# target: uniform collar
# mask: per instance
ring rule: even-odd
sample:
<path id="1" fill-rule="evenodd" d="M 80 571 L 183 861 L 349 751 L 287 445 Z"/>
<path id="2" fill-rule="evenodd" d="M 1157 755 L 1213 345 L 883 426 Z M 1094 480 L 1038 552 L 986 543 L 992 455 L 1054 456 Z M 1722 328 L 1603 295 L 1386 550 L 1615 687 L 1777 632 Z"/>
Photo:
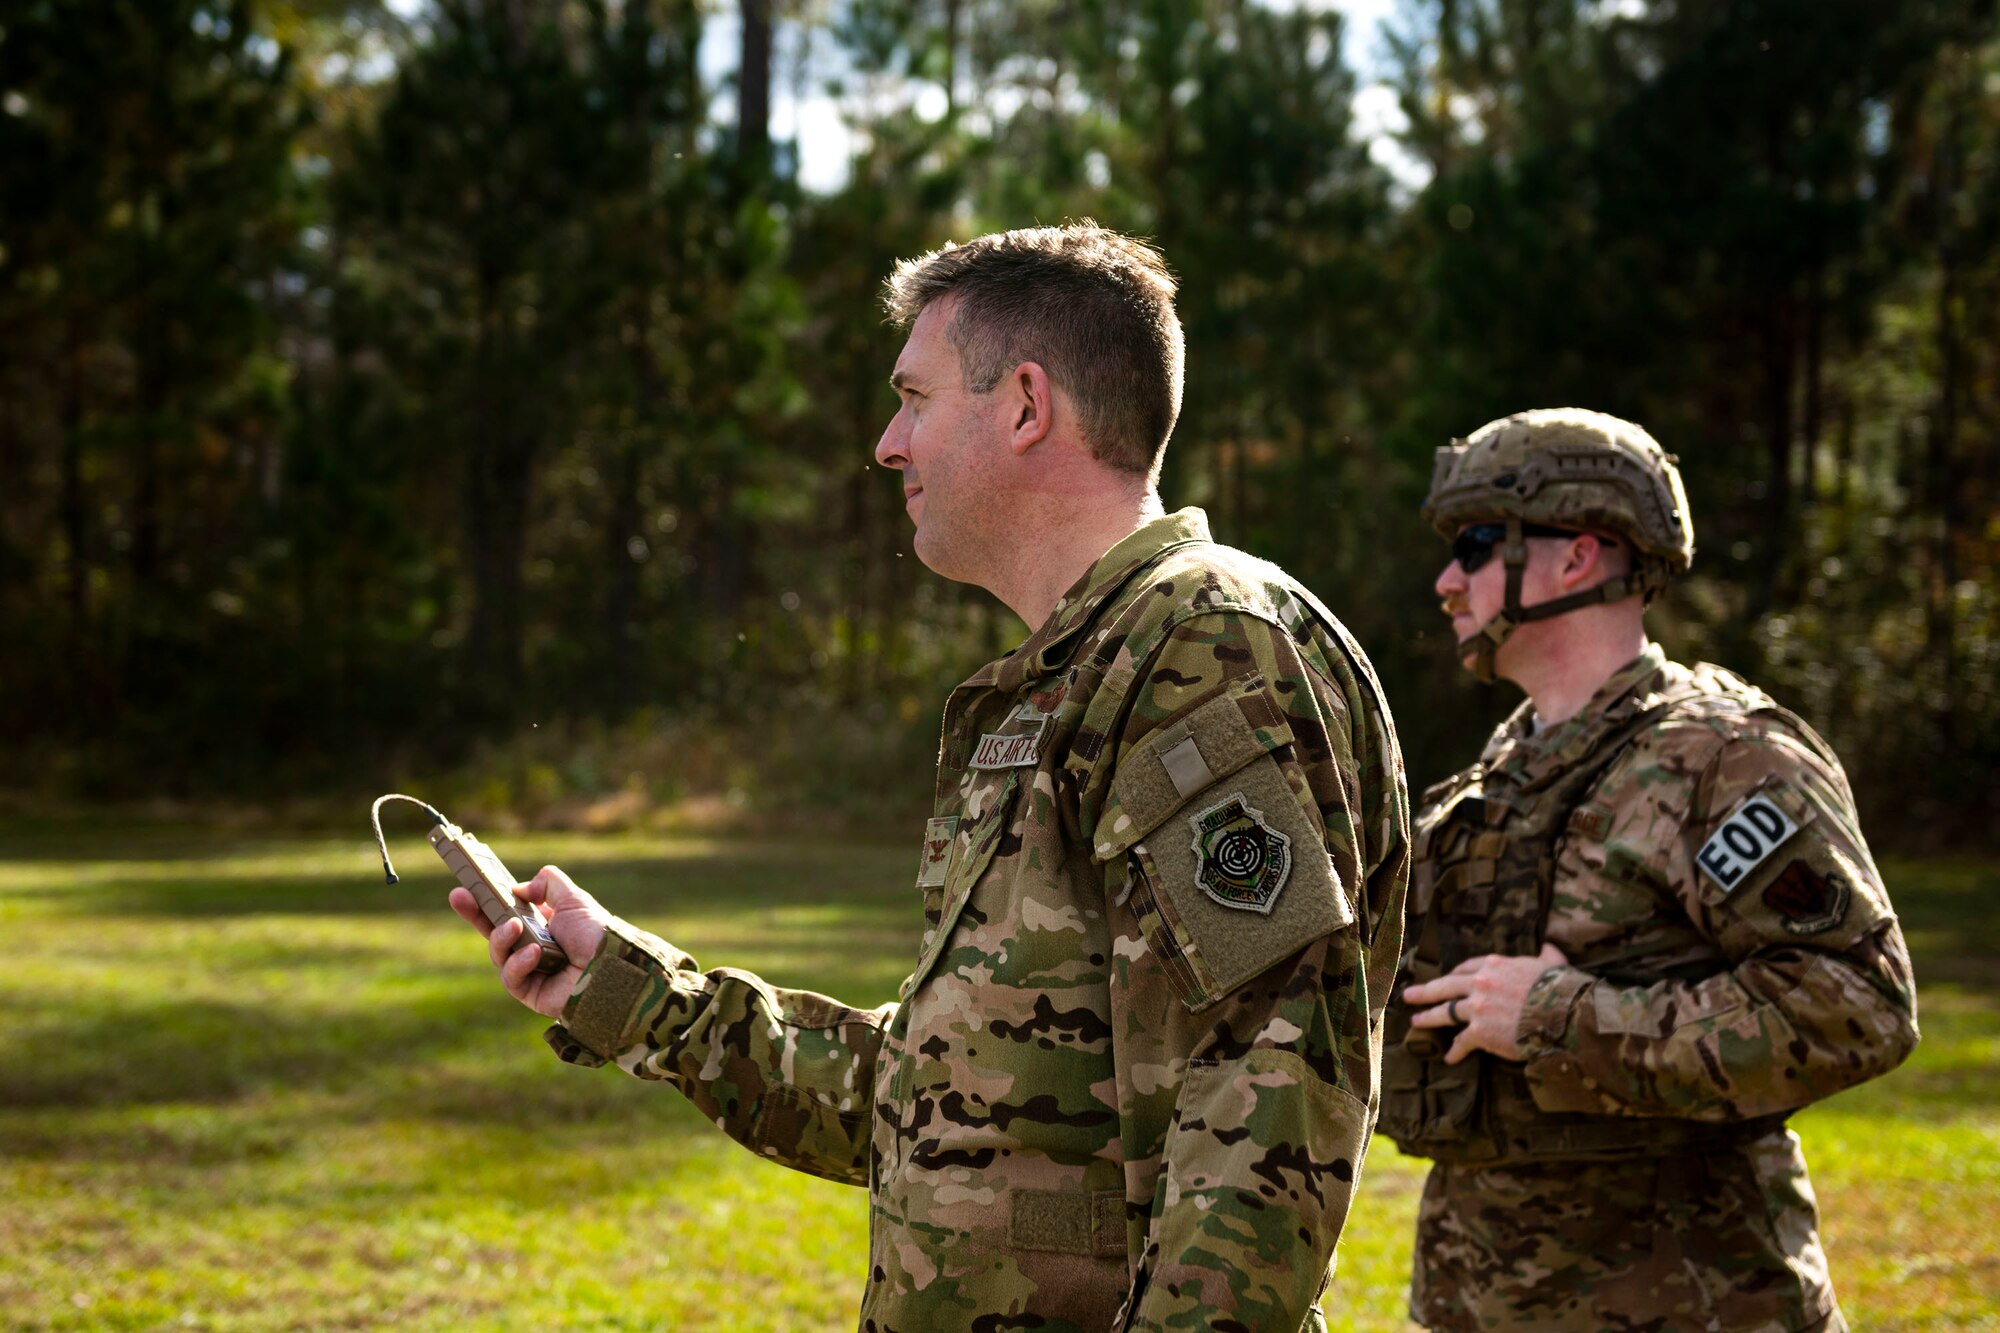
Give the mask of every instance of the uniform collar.
<path id="1" fill-rule="evenodd" d="M 1525 701 L 1496 732 L 1486 751 L 1489 770 L 1532 788 L 1575 765 L 1593 751 L 1607 734 L 1650 706 L 1659 693 L 1667 665 L 1663 650 L 1650 641 L 1638 656 L 1610 676 L 1575 717 L 1537 733 L 1532 731 L 1533 703 Z"/>
<path id="2" fill-rule="evenodd" d="M 1047 618 L 1020 646 L 980 670 L 960 687 L 995 686 L 1010 693 L 1024 683 L 1065 667 L 1099 608 L 1123 589 L 1133 576 L 1174 547 L 1212 540 L 1204 510 L 1191 507 L 1147 521 L 1107 551 L 1068 589 Z"/>

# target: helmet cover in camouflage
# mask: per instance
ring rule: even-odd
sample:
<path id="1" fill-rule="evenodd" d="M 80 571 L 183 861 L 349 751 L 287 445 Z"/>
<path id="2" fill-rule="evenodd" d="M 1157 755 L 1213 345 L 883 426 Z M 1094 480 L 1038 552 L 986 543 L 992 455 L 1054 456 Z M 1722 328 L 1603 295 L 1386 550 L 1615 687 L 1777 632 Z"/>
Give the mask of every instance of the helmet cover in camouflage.
<path id="1" fill-rule="evenodd" d="M 1486 424 L 1467 439 L 1437 450 L 1432 482 L 1422 514 L 1447 540 L 1468 523 L 1518 518 L 1522 521 L 1617 536 L 1630 542 L 1637 552 L 1641 583 L 1651 595 L 1691 565 L 1695 542 L 1677 462 L 1641 426 L 1609 415 L 1575 407 L 1520 412 Z"/>
<path id="2" fill-rule="evenodd" d="M 1505 521 L 1510 529 L 1504 553 L 1508 579 L 1505 609 L 1460 648 L 1472 654 L 1471 668 L 1483 681 L 1494 679 L 1493 654 L 1519 624 L 1640 592 L 1649 601 L 1691 565 L 1694 544 L 1688 506 L 1675 460 L 1639 425 L 1605 414 L 1574 407 L 1520 412 L 1489 423 L 1468 437 L 1437 450 L 1433 478 L 1421 514 L 1448 540 L 1469 523 Z M 1519 602 L 1524 523 L 1616 537 L 1630 543 L 1635 553 L 1631 573 L 1557 601 L 1524 608 Z"/>

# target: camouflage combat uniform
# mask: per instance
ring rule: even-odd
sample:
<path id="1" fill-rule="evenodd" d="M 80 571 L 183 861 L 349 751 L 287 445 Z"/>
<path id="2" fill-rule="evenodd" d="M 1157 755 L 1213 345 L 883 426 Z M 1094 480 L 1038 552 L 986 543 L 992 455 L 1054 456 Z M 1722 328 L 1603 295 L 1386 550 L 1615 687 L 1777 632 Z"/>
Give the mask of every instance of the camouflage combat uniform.
<path id="1" fill-rule="evenodd" d="M 1533 955 L 1547 939 L 1570 959 L 1535 982 L 1518 1025 L 1522 1062 L 1480 1053 L 1452 1067 L 1401 1005 L 1391 1019 L 1381 1128 L 1407 1150 L 1437 1159 L 1420 1207 L 1411 1313 L 1436 1330 L 1793 1330 L 1842 1327 L 1817 1232 L 1816 1205 L 1788 1112 L 1895 1067 L 1917 1041 L 1913 982 L 1903 938 L 1858 827 L 1845 774 L 1822 740 L 1760 692 L 1719 668 L 1672 665 L 1651 645 L 1570 721 L 1535 734 L 1528 704 L 1498 729 L 1475 766 L 1426 793 L 1417 823 L 1408 968 L 1421 980 L 1483 953 Z"/>
<path id="2" fill-rule="evenodd" d="M 1101 558 L 1025 644 L 960 685 L 946 708 L 935 798 L 915 885 L 925 927 L 917 964 L 895 1003 L 864 1011 L 728 969 L 702 973 L 685 953 L 631 926 L 614 926 L 550 1038 L 564 1058 L 672 1082 L 729 1135 L 775 1162 L 871 1189 L 870 1260 L 859 1326 L 874 1333 L 940 1333 L 947 1330 L 1288 1329 L 1322 1326 L 1315 1309 L 1363 1159 L 1377 1100 L 1382 1011 L 1399 955 L 1409 815 L 1393 728 L 1371 669 L 1349 638 L 1277 568 L 1209 542 L 1204 516 L 1191 510 L 1152 521 Z"/>

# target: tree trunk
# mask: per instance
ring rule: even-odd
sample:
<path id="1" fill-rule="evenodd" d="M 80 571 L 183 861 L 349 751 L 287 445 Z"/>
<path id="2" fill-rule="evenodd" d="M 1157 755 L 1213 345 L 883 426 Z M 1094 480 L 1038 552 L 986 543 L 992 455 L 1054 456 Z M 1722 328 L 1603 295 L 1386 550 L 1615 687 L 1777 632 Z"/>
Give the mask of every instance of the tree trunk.
<path id="1" fill-rule="evenodd" d="M 611 475 L 612 503 L 605 530 L 609 579 L 604 610 L 603 700 L 614 716 L 624 714 L 637 704 L 636 687 L 643 673 L 638 669 L 635 650 L 640 640 L 636 621 L 640 563 L 632 543 L 645 538 L 640 531 L 643 517 L 640 499 L 643 472 L 641 444 L 634 438 L 622 439 Z"/>
<path id="2" fill-rule="evenodd" d="M 473 454 L 472 484 L 468 489 L 468 529 L 474 587 L 474 604 L 468 646 L 476 673 L 495 704 L 516 695 L 523 681 L 522 561 L 532 466 L 532 448 L 514 431 Z"/>
<path id="3" fill-rule="evenodd" d="M 1787 559 L 1788 543 L 1793 526 L 1790 474 L 1793 432 L 1793 385 L 1795 352 L 1788 295 L 1768 298 L 1762 316 L 1762 387 L 1765 451 L 1764 542 L 1763 558 L 1751 578 L 1749 620 L 1753 623 L 1773 609 Z"/>
<path id="4" fill-rule="evenodd" d="M 1964 369 L 1964 345 L 1959 323 L 1961 295 L 1961 253 L 1955 229 L 1956 198 L 1962 188 L 1965 111 L 1971 95 L 1970 61 L 1958 54 L 1957 69 L 1946 75 L 1950 110 L 1938 144 L 1936 172 L 1939 282 L 1936 316 L 1939 370 L 1936 403 L 1929 436 L 1928 485 L 1933 516 L 1934 562 L 1928 618 L 1928 657 L 1939 666 L 1940 680 L 1935 718 L 1939 745 L 1948 756 L 1956 751 L 1957 674 L 1956 669 L 1956 540 L 1962 516 L 1956 473 L 1956 450 Z"/>
<path id="5" fill-rule="evenodd" d="M 135 479 L 133 492 L 131 566 L 137 598 L 142 603 L 161 581 L 163 562 L 163 433 L 165 429 L 169 389 L 163 351 L 155 338 L 149 339 L 139 371 L 140 407 L 135 454 Z"/>
<path id="6" fill-rule="evenodd" d="M 741 37 L 738 98 L 738 139 L 741 158 L 752 179 L 761 180 L 768 167 L 771 70 L 773 41 L 772 0 L 740 0 Z"/>
<path id="7" fill-rule="evenodd" d="M 63 340 L 59 424 L 61 443 L 61 520 L 67 553 L 66 588 L 73 650 L 80 649 L 89 617 L 89 571 L 86 538 L 86 505 L 82 472 L 82 402 L 79 365 L 81 349 L 73 332 Z"/>
<path id="8" fill-rule="evenodd" d="M 1793 411 L 1795 345 L 1793 322 L 1794 284 L 1780 279 L 1762 287 L 1760 306 L 1765 497 L 1763 557 L 1752 577 L 1748 620 L 1752 625 L 1772 609 L 1785 573 L 1792 524 L 1790 472 L 1795 425 Z M 1775 112 L 1767 115 L 1765 127 L 1765 163 L 1769 189 L 1781 192 L 1789 174 L 1785 171 L 1783 123 Z"/>
<path id="9" fill-rule="evenodd" d="M 518 692 L 522 679 L 521 568 L 533 451 L 532 439 L 507 405 L 509 390 L 498 368 L 500 274 L 483 267 L 478 279 L 477 322 L 471 416 L 475 432 L 468 451 L 465 521 L 473 588 L 473 608 L 467 643 L 470 672 L 482 704 L 501 707 Z"/>
<path id="10" fill-rule="evenodd" d="M 1842 515 L 1850 514 L 1855 490 L 1855 470 L 1860 464 L 1856 456 L 1855 439 L 1857 410 L 1852 392 L 1842 391 L 1839 396 L 1839 430 L 1835 462 L 1835 491 Z M 1850 548 L 1853 544 L 1851 533 L 1847 543 Z"/>
<path id="11" fill-rule="evenodd" d="M 946 124 L 955 123 L 957 110 L 957 56 L 959 40 L 959 23 L 962 0 L 943 0 L 944 81 L 946 97 Z"/>
<path id="12" fill-rule="evenodd" d="M 637 660 L 637 647 L 643 641 L 637 627 L 640 563 L 633 553 L 633 540 L 645 541 L 641 497 L 647 449 L 643 442 L 659 425 L 659 377 L 651 342 L 650 293 L 641 291 L 632 302 L 636 332 L 630 350 L 637 401 L 635 429 L 621 437 L 611 478 L 612 506 L 605 532 L 609 576 L 604 611 L 603 696 L 615 714 L 624 714 L 639 703 L 636 686 L 644 674 Z"/>
<path id="13" fill-rule="evenodd" d="M 1826 261 L 1823 235 L 1816 228 L 1807 280 L 1803 419 L 1800 440 L 1800 496 L 1801 518 L 1814 503 L 1818 494 L 1817 460 L 1823 421 L 1824 352 L 1826 313 Z"/>

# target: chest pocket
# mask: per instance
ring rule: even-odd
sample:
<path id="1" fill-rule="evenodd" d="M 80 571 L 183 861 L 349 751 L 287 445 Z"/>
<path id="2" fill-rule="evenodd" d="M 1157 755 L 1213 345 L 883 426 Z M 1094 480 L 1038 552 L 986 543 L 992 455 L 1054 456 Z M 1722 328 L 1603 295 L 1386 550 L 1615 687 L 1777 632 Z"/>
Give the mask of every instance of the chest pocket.
<path id="1" fill-rule="evenodd" d="M 1486 828 L 1490 812 L 1479 781 L 1469 781 L 1447 792 L 1421 812 L 1414 841 L 1413 889 L 1410 916 L 1420 920 L 1436 913 L 1453 917 L 1480 917 L 1490 911 L 1498 859 L 1506 845 L 1504 836 Z"/>
<path id="2" fill-rule="evenodd" d="M 1356 921 L 1355 911 L 1328 854 L 1323 828 L 1302 781 L 1296 786 L 1278 759 L 1294 742 L 1293 732 L 1257 676 L 1234 685 L 1121 754 L 1093 847 L 1098 862 L 1128 858 L 1133 909 L 1149 947 L 1166 967 L 1188 1008 L 1197 1012 L 1311 942 Z"/>
<path id="3" fill-rule="evenodd" d="M 1011 821 L 1023 768 L 1013 768 L 982 775 L 972 784 L 951 835 L 952 840 L 942 884 L 929 891 L 940 895 L 937 920 L 927 926 L 917 968 L 905 982 L 900 997 L 906 1003 L 937 964 L 975 885 L 992 864 Z"/>

